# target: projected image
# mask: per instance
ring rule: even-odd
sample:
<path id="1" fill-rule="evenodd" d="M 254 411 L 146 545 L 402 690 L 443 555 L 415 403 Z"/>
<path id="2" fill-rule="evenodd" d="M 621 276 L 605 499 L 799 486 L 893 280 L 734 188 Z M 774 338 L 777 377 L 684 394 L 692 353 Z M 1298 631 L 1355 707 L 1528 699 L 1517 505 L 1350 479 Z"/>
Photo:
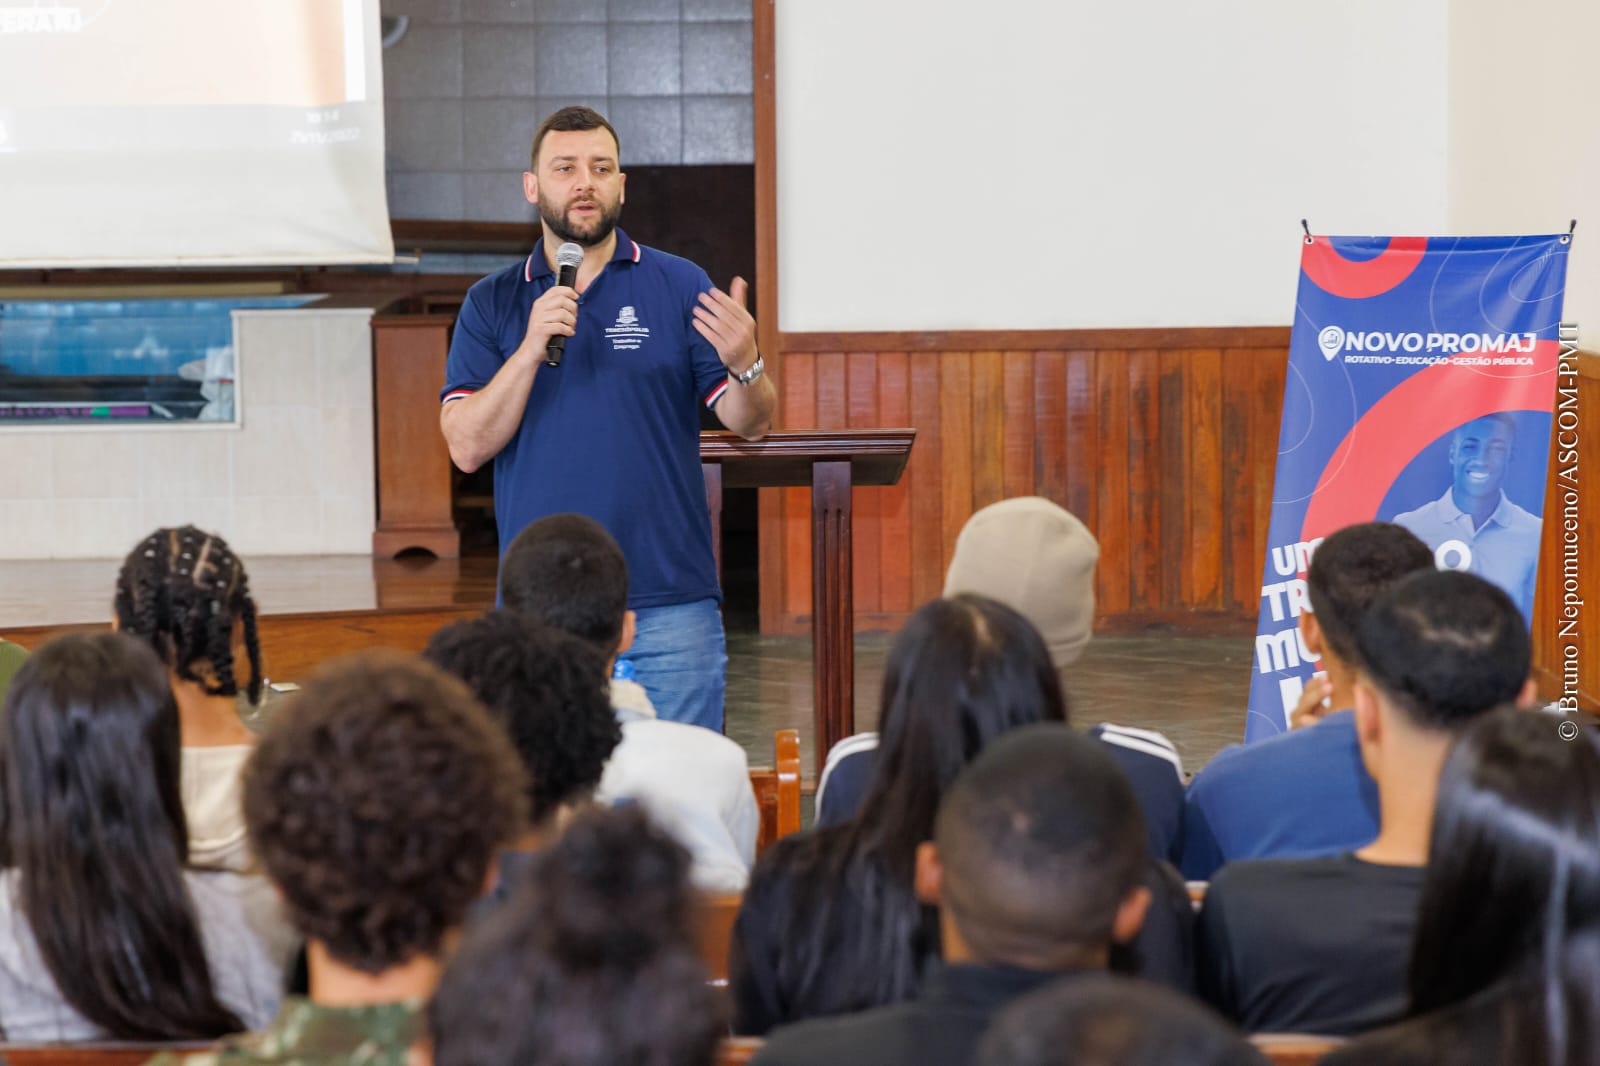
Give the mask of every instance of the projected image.
<path id="1" fill-rule="evenodd" d="M 384 184 L 383 105 L 378 0 L 0 0 L 0 189 L 0 267 L 379 263 L 393 260 Z"/>
<path id="2" fill-rule="evenodd" d="M 361 6 L 328 0 L 40 0 L 30 4 L 7 0 L 0 8 L 0 100 L 27 100 L 30 107 L 137 107 L 205 104 L 322 107 L 364 99 L 365 76 L 360 69 L 362 51 L 346 47 L 347 39 L 359 40 Z"/>
<path id="3" fill-rule="evenodd" d="M 235 342 L 231 312 L 236 309 L 297 307 L 317 298 L 309 296 L 206 299 L 71 300 L 67 301 L 0 301 L 0 426 L 43 423 L 88 424 L 143 422 L 233 422 L 236 418 Z"/>

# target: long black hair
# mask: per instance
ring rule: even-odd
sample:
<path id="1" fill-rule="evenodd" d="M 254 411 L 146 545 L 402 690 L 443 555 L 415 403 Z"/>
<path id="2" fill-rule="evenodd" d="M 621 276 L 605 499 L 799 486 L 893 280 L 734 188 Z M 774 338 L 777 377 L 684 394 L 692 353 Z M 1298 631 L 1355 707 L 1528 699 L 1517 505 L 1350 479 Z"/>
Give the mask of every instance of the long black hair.
<path id="1" fill-rule="evenodd" d="M 244 689 L 251 704 L 259 703 L 263 681 L 256 609 L 242 561 L 221 537 L 190 526 L 158 529 L 136 545 L 123 562 L 116 581 L 114 608 L 119 629 L 145 640 L 179 678 L 201 684 L 209 695 L 236 696 L 240 690 L 235 671 L 233 637 L 235 624 L 242 627 L 250 672 Z M 196 672 L 196 666 L 208 667 L 209 677 Z"/>
<path id="2" fill-rule="evenodd" d="M 1518 971 L 1533 970 L 1544 974 L 1548 1011 L 1560 1015 L 1565 1001 L 1559 990 L 1564 946 L 1574 930 L 1600 922 L 1600 747 L 1592 731 L 1581 728 L 1570 741 L 1558 734 L 1558 720 L 1541 713 L 1506 709 L 1493 712 L 1468 726 L 1455 744 L 1442 772 L 1410 968 L 1410 1011 L 1414 1016 L 1458 1003 Z M 1558 1032 L 1566 1028 L 1557 1016 L 1550 1020 Z"/>
<path id="3" fill-rule="evenodd" d="M 879 744 L 872 776 L 859 811 L 849 822 L 795 837 L 772 851 L 771 874 L 788 880 L 793 894 L 776 973 L 793 1019 L 861 1010 L 910 998 L 923 962 L 938 951 L 937 924 L 913 894 L 916 846 L 931 838 L 940 800 L 960 772 L 992 739 L 1020 726 L 1043 721 L 1065 721 L 1068 713 L 1057 673 L 1041 637 L 1021 614 L 989 598 L 965 594 L 929 603 L 915 613 L 893 643 L 886 662 L 882 693 Z"/>
<path id="4" fill-rule="evenodd" d="M 15 871 L 16 905 L 32 932 L 46 966 L 62 996 L 80 1014 L 115 1038 L 131 1040 L 207 1040 L 244 1028 L 239 1018 L 216 998 L 193 904 L 183 878 L 188 838 L 179 787 L 180 746 L 178 717 L 165 668 L 144 644 L 125 634 L 64 635 L 40 648 L 22 667 L 8 692 L 0 729 L 0 864 Z"/>

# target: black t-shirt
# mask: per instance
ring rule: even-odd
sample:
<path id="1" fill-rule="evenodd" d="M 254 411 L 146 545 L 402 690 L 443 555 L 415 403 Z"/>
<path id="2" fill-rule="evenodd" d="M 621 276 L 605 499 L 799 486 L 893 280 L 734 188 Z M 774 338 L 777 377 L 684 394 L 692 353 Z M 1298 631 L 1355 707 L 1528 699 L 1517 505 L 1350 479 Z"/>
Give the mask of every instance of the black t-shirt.
<path id="1" fill-rule="evenodd" d="M 1198 984 L 1203 997 L 1249 1032 L 1299 1032 L 1344 1036 L 1364 1032 L 1400 1019 L 1407 1006 L 1406 976 L 1424 868 L 1370 864 L 1347 853 L 1319 859 L 1245 861 L 1223 867 L 1210 883 L 1197 926 Z"/>

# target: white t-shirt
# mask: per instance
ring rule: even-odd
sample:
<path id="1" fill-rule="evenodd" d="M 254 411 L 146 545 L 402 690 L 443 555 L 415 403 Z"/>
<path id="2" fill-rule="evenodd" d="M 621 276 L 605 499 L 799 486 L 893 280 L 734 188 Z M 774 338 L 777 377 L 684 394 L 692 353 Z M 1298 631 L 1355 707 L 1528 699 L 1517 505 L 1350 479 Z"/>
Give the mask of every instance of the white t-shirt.
<path id="1" fill-rule="evenodd" d="M 659 720 L 643 688 L 633 681 L 615 679 L 610 683 L 613 706 L 623 737 L 608 761 L 595 798 L 601 802 L 635 801 L 644 805 L 654 821 L 689 851 L 693 860 L 692 879 L 698 889 L 713 893 L 740 893 L 746 888 L 761 819 L 749 778 L 748 759 L 738 743 L 703 727 Z"/>
<path id="2" fill-rule="evenodd" d="M 205 747 L 183 747 L 181 757 L 181 793 L 189 835 L 189 861 L 192 866 L 250 872 L 255 870 L 255 860 L 249 849 L 242 809 L 242 770 L 255 746 L 247 744 Z"/>

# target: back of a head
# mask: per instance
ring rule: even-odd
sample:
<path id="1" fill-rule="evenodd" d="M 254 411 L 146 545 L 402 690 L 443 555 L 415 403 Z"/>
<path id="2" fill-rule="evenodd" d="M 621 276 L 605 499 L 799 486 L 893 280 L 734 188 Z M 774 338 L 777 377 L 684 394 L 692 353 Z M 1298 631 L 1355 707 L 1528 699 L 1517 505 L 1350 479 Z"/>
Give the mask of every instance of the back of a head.
<path id="1" fill-rule="evenodd" d="M 1577 928 L 1600 921 L 1600 743 L 1591 730 L 1581 730 L 1569 741 L 1557 733 L 1560 720 L 1542 713 L 1507 708 L 1482 716 L 1464 728 L 1442 770 L 1411 968 L 1412 1013 L 1420 1013 L 1461 1001 L 1521 967 L 1535 967 Z"/>
<path id="2" fill-rule="evenodd" d="M 1307 577 L 1307 588 L 1313 611 L 1328 648 L 1345 663 L 1354 661 L 1357 626 L 1369 606 L 1395 582 L 1413 573 L 1434 568 L 1434 555 L 1418 537 L 1401 526 L 1384 522 L 1368 522 L 1345 527 L 1326 537 L 1313 553 Z"/>
<path id="3" fill-rule="evenodd" d="M 879 726 L 881 737 L 872 778 L 862 810 L 891 824 L 886 828 L 907 838 L 909 847 L 927 836 L 941 795 L 967 764 L 992 740 L 1022 725 L 1047 721 L 1064 722 L 1068 715 L 1058 676 L 1038 633 L 1021 614 L 993 600 L 969 593 L 929 602 L 912 616 L 895 640 L 886 659 Z"/>
<path id="4" fill-rule="evenodd" d="M 249 833 L 263 868 L 282 893 L 296 929 L 324 944 L 333 960 L 375 975 L 417 957 L 436 955 L 447 932 L 458 925 L 483 889 L 494 853 L 511 840 L 524 819 L 524 773 L 496 726 L 463 684 L 417 658 L 390 651 L 367 651 L 325 663 L 278 715 L 245 768 L 243 806 Z"/>
<path id="5" fill-rule="evenodd" d="M 1040 633 L 1058 670 L 1076 660 L 1090 641 L 1095 606 L 1094 573 L 1100 551 L 1095 537 L 1078 518 L 1048 499 L 1034 496 L 1009 499 L 982 508 L 970 517 L 959 533 L 946 576 L 943 596 L 972 593 L 996 600 L 1021 613 Z"/>
<path id="6" fill-rule="evenodd" d="M 240 692 L 233 653 L 235 627 L 241 630 L 251 672 L 243 688 L 252 704 L 259 703 L 263 680 L 256 611 L 243 562 L 219 535 L 185 526 L 159 529 L 142 540 L 126 557 L 116 579 L 114 609 L 119 629 L 148 643 L 179 678 L 201 684 L 209 694 L 231 696 Z"/>
<path id="7" fill-rule="evenodd" d="M 628 596 L 628 571 L 623 551 L 605 528 L 591 518 L 575 514 L 559 514 L 540 519 L 523 529 L 508 548 L 500 565 L 500 591 L 505 608 L 590 642 L 607 657 L 616 653 L 622 634 Z"/>
<path id="8" fill-rule="evenodd" d="M 1144 863 L 1144 829 L 1137 800 L 1124 773 L 1101 744 L 1058 723 L 1024 727 L 994 741 L 958 778 L 941 804 L 933 838 L 943 870 L 940 901 L 978 962 L 1063 970 L 1078 960 L 1092 960 L 1109 950 L 1119 909 L 1139 883 Z"/>
<path id="9" fill-rule="evenodd" d="M 456 622 L 434 633 L 422 657 L 465 683 L 508 734 L 528 773 L 529 814 L 535 825 L 546 820 L 562 806 L 584 799 L 595 789 L 622 734 L 611 706 L 602 656 L 591 644 L 549 626 L 541 625 L 508 610 L 496 610 L 478 618 Z"/>
<path id="10" fill-rule="evenodd" d="M 1481 713 L 1516 701 L 1530 673 L 1531 643 L 1525 619 L 1504 590 L 1473 574 L 1455 571 L 1426 570 L 1399 580 L 1373 602 L 1357 629 L 1356 651 L 1361 672 L 1414 726 L 1437 731 L 1453 731 Z"/>
<path id="11" fill-rule="evenodd" d="M 573 820 L 556 843 L 540 853 L 510 901 L 469 933 L 442 980 L 430 1013 L 436 1066 L 711 1066 L 724 1027 L 719 1003 L 694 944 L 698 899 L 690 884 L 688 854 L 650 821 L 641 806 L 589 810 Z"/>
<path id="12" fill-rule="evenodd" d="M 1065 978 L 1027 995 L 1007 1007 L 990 1026 L 975 1059 L 978 1066 L 1250 1066 L 1266 1066 L 1267 1058 L 1213 1011 L 1190 998 L 1163 987 L 1120 976 L 1094 975 Z"/>
<path id="13" fill-rule="evenodd" d="M 7 695 L 0 727 L 0 862 L 17 873 L 17 904 L 31 928 L 46 966 L 63 995 L 82 1015 L 117 1038 L 154 1040 L 211 1038 L 238 1028 L 238 1019 L 217 1001 L 182 868 L 187 859 L 187 834 L 179 786 L 179 724 L 166 669 L 149 647 L 128 634 L 101 633 L 63 636 L 42 646 L 20 669 Z"/>

